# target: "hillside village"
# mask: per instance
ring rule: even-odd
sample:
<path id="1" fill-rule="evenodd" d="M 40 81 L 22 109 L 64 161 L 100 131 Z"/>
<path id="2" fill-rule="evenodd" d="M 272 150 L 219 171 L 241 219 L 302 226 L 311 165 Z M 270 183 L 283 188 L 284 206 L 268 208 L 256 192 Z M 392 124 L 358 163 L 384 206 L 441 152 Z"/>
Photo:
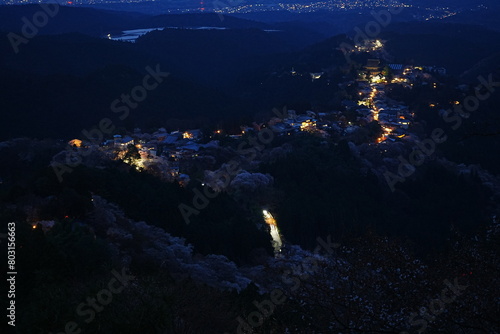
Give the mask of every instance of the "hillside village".
<path id="1" fill-rule="evenodd" d="M 91 147 L 103 153 L 108 159 L 121 161 L 140 171 L 147 171 L 169 182 L 178 182 L 182 185 L 187 185 L 197 169 L 208 170 L 218 169 L 221 161 L 217 162 L 214 156 L 229 143 L 237 143 L 257 134 L 266 127 L 270 129 L 278 136 L 296 137 L 306 133 L 338 142 L 343 139 L 359 144 L 365 142 L 374 145 L 389 145 L 394 142 L 417 142 L 419 138 L 413 131 L 417 110 L 410 110 L 409 106 L 388 96 L 391 90 L 398 86 L 409 91 L 418 85 L 437 88 L 440 84 L 437 78 L 446 74 L 446 69 L 433 66 L 426 67 L 397 64 L 385 64 L 379 59 L 368 59 L 366 64 L 359 69 L 357 79 L 340 83 L 341 88 L 354 91 L 355 98 L 342 100 L 342 109 L 325 112 L 307 111 L 301 114 L 293 110 L 287 109 L 264 122 L 240 126 L 240 133 L 227 133 L 223 128 L 209 131 L 198 129 L 168 132 L 164 127 L 152 133 L 146 133 L 137 128 L 133 131 L 122 135 L 116 134 L 98 145 L 79 139 L 74 139 L 69 142 L 69 149 L 78 151 Z M 53 158 L 55 163 L 67 164 L 67 155 L 61 154 Z M 324 73 L 310 73 L 312 78 L 321 77 Z M 293 68 L 290 75 L 299 75 Z"/>

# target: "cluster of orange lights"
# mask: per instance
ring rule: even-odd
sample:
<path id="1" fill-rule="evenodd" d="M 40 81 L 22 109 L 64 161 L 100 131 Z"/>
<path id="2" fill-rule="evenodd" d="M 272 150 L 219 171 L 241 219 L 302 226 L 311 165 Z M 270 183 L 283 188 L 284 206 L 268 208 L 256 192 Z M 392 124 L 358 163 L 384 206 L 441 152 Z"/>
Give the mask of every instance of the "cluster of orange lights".
<path id="1" fill-rule="evenodd" d="M 266 210 L 263 210 L 263 213 L 266 224 L 271 225 L 277 226 L 275 218 Z"/>
<path id="2" fill-rule="evenodd" d="M 183 138 L 186 139 L 192 139 L 194 137 L 192 133 L 188 132 L 184 132 L 183 134 Z"/>
<path id="3" fill-rule="evenodd" d="M 398 83 L 405 82 L 409 81 L 405 78 L 402 78 L 396 77 L 394 78 L 393 78 L 391 82 L 394 83 Z"/>
<path id="4" fill-rule="evenodd" d="M 380 143 L 386 140 L 390 134 L 391 134 L 393 130 L 391 128 L 387 127 L 382 127 L 384 132 L 384 134 L 380 137 L 376 139 L 376 143 Z"/>
<path id="5" fill-rule="evenodd" d="M 79 139 L 74 139 L 68 142 L 70 143 L 67 143 L 71 146 L 81 147 L 83 142 Z"/>

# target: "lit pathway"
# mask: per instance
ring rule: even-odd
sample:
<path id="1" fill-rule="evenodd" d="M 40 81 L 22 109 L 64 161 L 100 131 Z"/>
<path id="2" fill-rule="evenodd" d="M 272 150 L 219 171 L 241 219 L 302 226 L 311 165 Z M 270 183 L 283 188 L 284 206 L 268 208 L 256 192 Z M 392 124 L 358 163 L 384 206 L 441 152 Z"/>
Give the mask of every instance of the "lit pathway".
<path id="1" fill-rule="evenodd" d="M 282 244 L 282 241 L 279 232 L 275 218 L 271 215 L 271 213 L 266 210 L 263 210 L 264 219 L 266 223 L 270 226 L 270 232 L 273 242 L 273 246 L 276 254 L 277 253 L 281 251 Z"/>

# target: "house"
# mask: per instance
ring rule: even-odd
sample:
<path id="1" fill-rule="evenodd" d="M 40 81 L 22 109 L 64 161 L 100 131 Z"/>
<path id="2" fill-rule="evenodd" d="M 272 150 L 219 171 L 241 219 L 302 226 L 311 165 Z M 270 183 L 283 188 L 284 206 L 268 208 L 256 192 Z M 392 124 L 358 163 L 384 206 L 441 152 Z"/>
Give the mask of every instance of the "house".
<path id="1" fill-rule="evenodd" d="M 318 72 L 316 73 L 310 73 L 310 75 L 312 79 L 312 81 L 316 80 L 321 78 L 324 73 L 325 72 Z"/>
<path id="2" fill-rule="evenodd" d="M 128 136 L 123 137 L 123 139 L 121 135 L 115 135 L 113 136 L 114 140 L 114 143 L 116 147 L 126 148 L 128 145 L 132 145 L 134 144 L 134 140 L 132 137 Z"/>
<path id="3" fill-rule="evenodd" d="M 398 124 L 404 129 L 408 129 L 408 128 L 411 123 L 409 120 L 405 119 L 398 119 Z"/>
<path id="4" fill-rule="evenodd" d="M 163 137 L 165 137 L 169 134 L 168 133 L 165 128 L 159 128 L 161 129 L 157 129 L 159 130 L 153 133 L 153 137 L 159 139 Z"/>
<path id="5" fill-rule="evenodd" d="M 296 119 L 296 121 L 300 123 L 312 120 L 313 119 L 309 116 L 305 115 L 299 115 Z"/>
<path id="6" fill-rule="evenodd" d="M 429 72 L 434 73 L 445 76 L 447 72 L 445 68 L 444 67 L 432 66 L 427 66 L 423 68 Z"/>
<path id="7" fill-rule="evenodd" d="M 125 148 L 129 145 L 133 145 L 134 143 L 134 139 L 130 136 L 126 136 L 122 138 L 121 142 L 121 146 Z"/>
<path id="8" fill-rule="evenodd" d="M 377 75 L 381 74 L 380 60 L 378 59 L 369 59 L 368 58 L 367 63 L 364 68 L 372 77 Z"/>
<path id="9" fill-rule="evenodd" d="M 196 140 L 200 138 L 201 138 L 201 131 L 200 129 L 197 129 L 193 130 L 189 130 L 185 131 L 182 135 L 184 139 Z"/>
<path id="10" fill-rule="evenodd" d="M 404 74 L 403 73 L 405 68 L 403 64 L 388 64 L 387 66 L 389 67 L 393 74 L 398 75 Z"/>
<path id="11" fill-rule="evenodd" d="M 200 148 L 200 145 L 196 143 L 192 142 L 189 142 L 189 143 L 183 146 L 177 148 L 183 151 L 193 151 L 197 152 Z"/>
<path id="12" fill-rule="evenodd" d="M 157 145 L 154 143 L 147 143 L 145 144 L 137 146 L 140 148 L 139 151 L 140 155 L 141 153 L 141 157 L 146 156 L 144 157 L 152 156 L 156 156 L 157 154 Z"/>
<path id="13" fill-rule="evenodd" d="M 160 141 L 158 142 L 161 144 L 168 145 L 175 144 L 180 138 L 180 134 L 171 134 L 165 137 Z"/>
<path id="14" fill-rule="evenodd" d="M 371 82 L 374 83 L 379 83 L 385 80 L 385 77 L 381 74 L 383 73 L 380 73 L 373 75 L 371 79 Z"/>

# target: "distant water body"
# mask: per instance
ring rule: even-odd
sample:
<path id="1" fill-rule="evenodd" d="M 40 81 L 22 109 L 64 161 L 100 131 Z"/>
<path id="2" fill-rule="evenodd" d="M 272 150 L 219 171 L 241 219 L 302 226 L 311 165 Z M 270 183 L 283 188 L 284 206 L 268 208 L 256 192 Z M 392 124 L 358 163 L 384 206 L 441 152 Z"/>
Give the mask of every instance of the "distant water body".
<path id="1" fill-rule="evenodd" d="M 125 30 L 121 32 L 121 34 L 114 35 L 110 34 L 107 35 L 106 38 L 117 41 L 122 41 L 135 43 L 136 39 L 141 36 L 146 34 L 152 31 L 158 30 L 171 29 L 180 29 L 203 30 L 225 30 L 229 28 L 223 27 L 219 27 L 201 26 L 199 27 L 188 27 L 184 28 L 174 27 L 169 27 L 147 28 L 141 29 Z M 281 30 L 263 30 L 269 32 L 277 32 Z"/>

